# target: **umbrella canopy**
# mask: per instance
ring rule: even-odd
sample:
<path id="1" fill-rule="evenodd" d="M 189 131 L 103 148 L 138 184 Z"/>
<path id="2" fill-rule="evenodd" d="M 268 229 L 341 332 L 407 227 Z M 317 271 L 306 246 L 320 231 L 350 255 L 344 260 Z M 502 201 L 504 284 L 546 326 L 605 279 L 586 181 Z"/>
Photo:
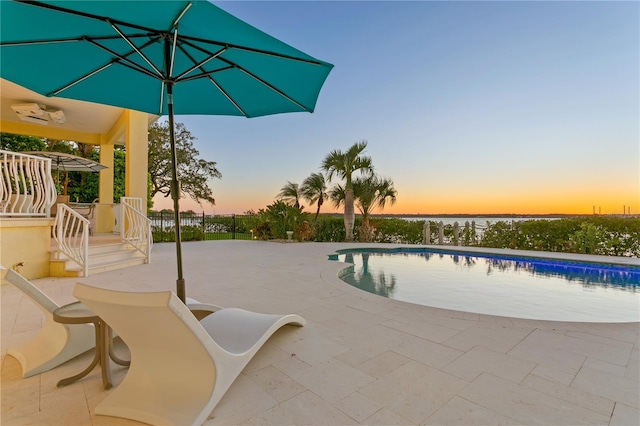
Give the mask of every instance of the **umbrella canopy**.
<path id="1" fill-rule="evenodd" d="M 29 154 L 51 159 L 52 163 L 51 168 L 57 171 L 57 179 L 60 183 L 59 171 L 97 172 L 108 167 L 89 159 L 67 153 L 48 151 L 28 151 L 24 154 Z M 65 177 L 65 182 L 63 186 L 63 195 L 67 195 L 67 189 L 66 174 Z"/>
<path id="2" fill-rule="evenodd" d="M 179 297 L 185 301 L 185 283 L 183 278 L 179 218 L 179 188 L 175 153 L 174 112 L 180 114 L 234 115 L 250 117 L 298 111 L 313 112 L 320 90 L 333 66 L 310 56 L 253 27 L 204 0 L 180 1 L 15 1 L 2 1 L 0 19 L 0 77 L 48 96 L 58 96 L 138 110 L 169 117 L 172 158 L 172 191 L 176 227 L 176 249 L 178 268 L 177 291 Z"/>
<path id="3" fill-rule="evenodd" d="M 51 168 L 54 170 L 86 172 L 97 172 L 108 167 L 92 160 L 82 157 L 66 153 L 59 152 L 39 151 L 29 151 L 24 153 L 51 159 L 52 160 L 52 164 Z"/>

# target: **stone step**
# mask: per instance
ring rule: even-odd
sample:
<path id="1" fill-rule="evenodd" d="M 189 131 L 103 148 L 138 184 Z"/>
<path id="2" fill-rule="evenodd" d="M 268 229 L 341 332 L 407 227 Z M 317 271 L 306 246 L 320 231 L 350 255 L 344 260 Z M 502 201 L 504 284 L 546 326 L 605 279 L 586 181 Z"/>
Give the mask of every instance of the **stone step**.
<path id="1" fill-rule="evenodd" d="M 101 272 L 133 266 L 145 263 L 144 255 L 125 243 L 110 243 L 108 244 L 89 246 L 89 275 Z M 79 277 L 83 276 L 83 270 L 77 263 L 61 255 L 59 259 L 53 259 L 54 251 L 50 263 L 50 275 L 62 277 Z"/>

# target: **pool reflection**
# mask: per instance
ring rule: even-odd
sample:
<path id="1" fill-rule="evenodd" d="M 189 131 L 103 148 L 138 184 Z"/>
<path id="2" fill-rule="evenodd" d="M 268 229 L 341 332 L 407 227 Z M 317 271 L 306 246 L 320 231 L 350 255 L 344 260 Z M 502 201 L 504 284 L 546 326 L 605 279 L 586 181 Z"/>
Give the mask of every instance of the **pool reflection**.
<path id="1" fill-rule="evenodd" d="M 440 260 L 449 261 L 458 268 L 472 269 L 479 273 L 478 269 L 484 262 L 484 271 L 488 277 L 498 272 L 503 273 L 524 273 L 544 278 L 554 277 L 562 279 L 569 283 L 578 284 L 586 288 L 610 288 L 622 291 L 635 293 L 640 291 L 640 268 L 626 268 L 622 266 L 592 264 L 533 258 L 524 258 L 520 259 L 504 257 L 490 257 L 477 254 L 473 255 L 427 251 L 395 251 L 391 250 L 386 252 L 374 251 L 365 251 L 340 254 L 337 259 L 355 265 L 354 272 L 341 277 L 348 283 L 364 290 L 387 297 L 392 297 L 397 284 L 397 279 L 394 273 L 370 266 L 370 258 L 386 258 L 385 265 L 393 264 L 392 258 L 421 258 L 427 263 L 434 257 Z"/>

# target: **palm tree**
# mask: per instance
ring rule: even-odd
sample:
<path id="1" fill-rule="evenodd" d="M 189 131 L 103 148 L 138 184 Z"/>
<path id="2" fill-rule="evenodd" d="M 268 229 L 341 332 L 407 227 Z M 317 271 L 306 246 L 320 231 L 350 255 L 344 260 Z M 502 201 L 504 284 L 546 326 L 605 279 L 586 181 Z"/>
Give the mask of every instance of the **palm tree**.
<path id="1" fill-rule="evenodd" d="M 317 205 L 317 209 L 314 220 L 316 222 L 322 205 L 327 198 L 328 200 L 327 187 L 324 175 L 321 173 L 312 173 L 309 177 L 304 180 L 300 189 L 301 194 L 312 206 L 315 202 Z"/>
<path id="2" fill-rule="evenodd" d="M 371 228 L 369 222 L 369 216 L 373 209 L 377 207 L 384 208 L 387 202 L 393 205 L 395 203 L 397 192 L 391 179 L 371 175 L 355 179 L 353 183 L 355 200 L 358 208 L 362 214 L 362 223 L 360 235 L 361 241 L 369 242 L 371 235 Z"/>
<path id="3" fill-rule="evenodd" d="M 300 189 L 298 184 L 288 181 L 287 184 L 282 187 L 280 193 L 276 196 L 281 200 L 297 208 L 297 209 L 301 209 L 299 201 L 301 197 Z"/>
<path id="4" fill-rule="evenodd" d="M 361 177 L 354 180 L 353 185 L 356 204 L 363 217 L 363 224 L 368 224 L 369 216 L 372 210 L 377 207 L 384 208 L 388 201 L 392 206 L 396 202 L 397 191 L 395 190 L 393 180 L 386 178 L 382 178 L 374 175 Z"/>
<path id="5" fill-rule="evenodd" d="M 393 205 L 396 201 L 397 191 L 395 190 L 393 180 L 386 178 L 381 178 L 375 175 L 370 175 L 357 178 L 353 180 L 354 203 L 362 215 L 362 222 L 360 236 L 361 241 L 369 241 L 370 226 L 369 225 L 369 217 L 372 211 L 377 207 L 384 208 L 388 202 Z M 329 195 L 336 209 L 345 203 L 346 190 L 340 185 L 336 185 L 330 190 Z"/>
<path id="6" fill-rule="evenodd" d="M 346 236 L 347 241 L 353 241 L 353 230 L 355 218 L 354 213 L 354 198 L 352 178 L 354 172 L 359 171 L 370 174 L 374 173 L 371 157 L 361 155 L 368 145 L 366 141 L 354 143 L 345 153 L 340 150 L 335 150 L 329 153 L 323 161 L 321 167 L 327 174 L 329 181 L 335 176 L 345 180 L 344 193 L 344 220 Z"/>

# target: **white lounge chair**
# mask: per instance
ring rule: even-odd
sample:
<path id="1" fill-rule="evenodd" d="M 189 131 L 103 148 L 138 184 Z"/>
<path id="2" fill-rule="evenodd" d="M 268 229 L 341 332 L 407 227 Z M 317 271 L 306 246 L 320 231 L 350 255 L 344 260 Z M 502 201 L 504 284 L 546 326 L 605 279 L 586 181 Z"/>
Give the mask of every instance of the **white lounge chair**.
<path id="1" fill-rule="evenodd" d="M 271 335 L 285 324 L 305 325 L 306 321 L 298 315 L 268 315 L 230 308 L 217 310 L 199 321 L 173 292 L 136 293 L 107 290 L 77 283 L 73 295 L 88 306 L 114 329 L 128 346 L 131 353 L 131 365 L 122 383 L 95 408 L 95 414 L 127 418 L 151 424 L 199 425 L 203 423 L 246 365 Z M 200 305 L 202 311 L 206 311 L 206 305 Z"/>
<path id="2" fill-rule="evenodd" d="M 0 266 L 2 274 L 6 273 L 5 279 L 31 298 L 44 314 L 44 322 L 40 333 L 27 343 L 19 347 L 9 349 L 7 353 L 18 360 L 21 365 L 23 379 L 49 370 L 89 350 L 95 346 L 95 336 L 93 324 L 83 324 L 71 325 L 55 323 L 52 316 L 53 311 L 59 307 L 54 301 L 28 280 L 18 273 Z"/>

